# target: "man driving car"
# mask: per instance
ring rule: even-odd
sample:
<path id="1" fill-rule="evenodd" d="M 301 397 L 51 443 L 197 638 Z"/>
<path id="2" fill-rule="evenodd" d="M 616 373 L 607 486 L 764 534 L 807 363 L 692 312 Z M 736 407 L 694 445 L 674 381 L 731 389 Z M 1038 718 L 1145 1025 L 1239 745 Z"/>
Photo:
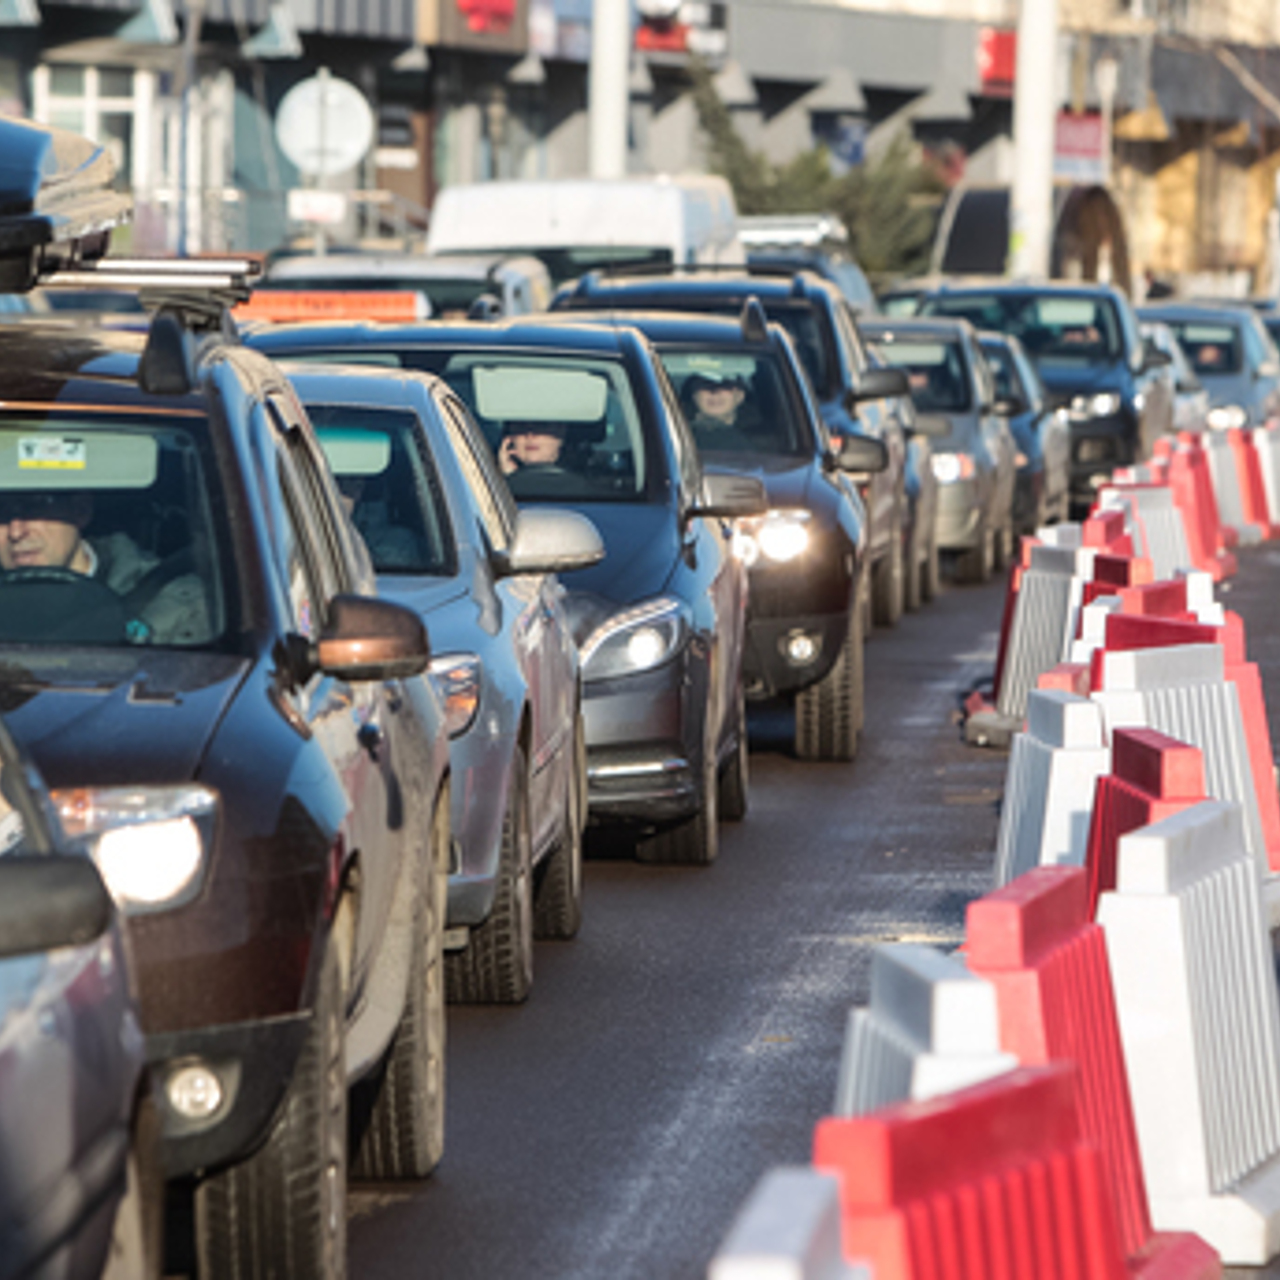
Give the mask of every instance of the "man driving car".
<path id="1" fill-rule="evenodd" d="M 127 618 L 124 637 L 131 641 L 170 644 L 196 643 L 207 639 L 211 631 L 204 588 L 197 574 L 187 573 L 157 582 L 154 591 L 148 590 L 147 577 L 160 566 L 161 560 L 142 551 L 123 531 L 88 539 L 83 533 L 93 516 L 93 498 L 85 492 L 0 492 L 0 569 L 6 575 L 26 570 L 66 570 L 101 583 L 123 599 Z M 39 574 L 25 574 L 22 579 L 31 583 Z"/>

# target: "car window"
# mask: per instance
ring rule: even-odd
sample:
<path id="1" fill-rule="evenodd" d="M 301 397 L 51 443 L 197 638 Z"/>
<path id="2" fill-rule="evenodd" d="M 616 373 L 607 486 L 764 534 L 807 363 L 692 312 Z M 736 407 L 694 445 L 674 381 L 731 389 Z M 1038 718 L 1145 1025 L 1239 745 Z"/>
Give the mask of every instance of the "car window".
<path id="1" fill-rule="evenodd" d="M 659 359 L 654 363 L 653 370 L 668 417 L 671 441 L 677 464 L 680 506 L 684 509 L 694 503 L 702 482 L 702 476 L 695 443 L 678 397 L 662 363 Z"/>
<path id="2" fill-rule="evenodd" d="M 1239 329 L 1231 323 L 1168 319 L 1167 323 L 1174 332 L 1195 374 L 1213 376 L 1240 372 L 1243 367 L 1243 348 Z"/>
<path id="3" fill-rule="evenodd" d="M 1018 345 L 1010 349 L 1019 375 L 1024 394 L 1031 409 L 1038 413 L 1042 408 L 1045 401 L 1044 387 L 1037 370 Z"/>
<path id="4" fill-rule="evenodd" d="M 840 393 L 837 361 L 815 307 L 765 302 L 765 309 L 768 319 L 781 324 L 786 330 L 796 349 L 806 373 L 820 397 L 827 399 Z"/>
<path id="5" fill-rule="evenodd" d="M 1247 319 L 1243 327 L 1244 339 L 1249 359 L 1250 367 L 1256 371 L 1266 364 L 1272 366 L 1271 373 L 1277 371 L 1274 367 L 1280 359 L 1280 354 L 1276 350 L 1272 341 L 1261 321 L 1252 313 Z"/>
<path id="6" fill-rule="evenodd" d="M 813 455 L 814 442 L 788 389 L 778 357 L 773 353 L 684 346 L 662 348 L 658 354 L 679 401 L 699 452 L 800 457 Z"/>
<path id="7" fill-rule="evenodd" d="M 502 486 L 496 483 L 487 443 L 481 438 L 464 406 L 456 400 L 448 399 L 443 404 L 446 427 L 453 442 L 455 455 L 469 490 L 480 514 L 491 549 L 501 551 L 507 548 L 513 536 L 515 513 L 509 500 L 502 495 Z"/>
<path id="8" fill-rule="evenodd" d="M 435 467 L 423 446 L 420 423 L 411 411 L 357 406 L 308 404 L 307 411 L 349 514 L 368 549 L 376 572 L 382 573 L 446 575 L 454 571 L 455 561 L 442 492 Z"/>
<path id="9" fill-rule="evenodd" d="M 1032 361 L 1057 365 L 1112 363 L 1125 352 L 1121 322 L 1111 299 L 1104 294 L 977 291 L 973 292 L 943 292 L 924 299 L 919 313 L 967 319 L 976 329 L 996 330 L 1018 336 Z"/>
<path id="10" fill-rule="evenodd" d="M 24 853 L 43 848 L 39 816 L 35 809 L 37 805 L 18 755 L 6 733 L 0 732 L 0 854 Z"/>
<path id="11" fill-rule="evenodd" d="M 994 381 L 997 397 L 1001 399 L 1013 399 L 1024 398 L 1019 371 L 1015 366 L 1011 350 L 1002 344 L 982 342 L 980 347 Z"/>
<path id="12" fill-rule="evenodd" d="M 847 304 L 841 304 L 835 308 L 836 325 L 846 349 L 855 378 L 860 376 L 868 366 L 868 362 L 862 336 Z"/>
<path id="13" fill-rule="evenodd" d="M 921 412 L 963 412 L 971 408 L 972 396 L 963 355 L 957 342 L 905 339 L 884 340 L 880 345 L 880 351 L 888 363 L 907 370 L 914 407 Z"/>
<path id="14" fill-rule="evenodd" d="M 159 411 L 121 406 L 62 405 L 0 413 L 0 609 L 0 643 L 211 646 L 231 636 L 228 602 L 236 598 L 223 486 L 203 409 Z"/>
<path id="15" fill-rule="evenodd" d="M 318 639 L 324 621 L 323 594 L 318 565 L 319 558 L 313 532 L 309 527 L 305 513 L 306 506 L 297 477 L 285 452 L 277 453 L 277 490 L 280 500 L 279 517 L 276 521 L 277 535 L 270 547 L 284 586 L 289 612 L 288 622 L 294 632 L 309 639 Z"/>

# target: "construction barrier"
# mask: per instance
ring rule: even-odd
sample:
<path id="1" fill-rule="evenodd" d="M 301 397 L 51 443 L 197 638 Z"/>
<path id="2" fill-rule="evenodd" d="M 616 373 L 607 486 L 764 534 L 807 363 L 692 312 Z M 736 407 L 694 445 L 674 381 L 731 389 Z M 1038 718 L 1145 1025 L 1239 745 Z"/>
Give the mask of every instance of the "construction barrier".
<path id="1" fill-rule="evenodd" d="M 840 1066 L 834 1111 L 839 1116 L 859 1115 L 900 1100 L 923 1100 L 991 1077 L 1016 1067 L 1017 1059 L 1001 1051 L 995 992 L 991 985 L 971 973 L 959 959 L 921 944 L 888 944 L 876 947 L 872 954 L 870 1004 L 850 1011 Z"/>
<path id="2" fill-rule="evenodd" d="M 1224 529 L 1233 531 L 1239 545 L 1255 545 L 1263 539 L 1264 531 L 1262 527 L 1247 520 L 1236 453 L 1226 432 L 1208 432 L 1200 437 L 1207 457 L 1220 521 Z"/>
<path id="3" fill-rule="evenodd" d="M 1226 433 L 1235 458 L 1245 520 L 1259 528 L 1262 538 L 1269 539 L 1280 533 L 1280 525 L 1272 519 L 1262 472 L 1260 453 L 1255 444 L 1255 437 L 1263 430 L 1230 429 Z"/>
<path id="4" fill-rule="evenodd" d="M 1027 1067 L 1058 1060 L 1074 1061 L 1080 1071 L 1078 1100 L 1082 1134 L 1097 1145 L 1132 1277 L 1178 1276 L 1211 1278 L 1221 1276 L 1221 1260 L 1203 1240 L 1190 1233 L 1153 1233 L 1139 1153 L 1103 931 L 1091 921 L 1086 873 L 1082 868 L 1046 867 L 1031 871 L 1008 886 L 968 905 L 966 928 L 966 958 L 969 968 L 992 983 L 998 995 L 1001 1045 Z"/>
<path id="5" fill-rule="evenodd" d="M 1076 1100 L 1076 1067 L 1062 1062 L 1040 1068 L 1025 1068 L 936 1099 L 898 1104 L 865 1116 L 823 1119 L 815 1130 L 813 1164 L 839 1178 L 845 1257 L 869 1260 L 877 1280 L 1125 1280 L 1127 1272 L 1097 1147 L 1081 1137 Z"/>
<path id="6" fill-rule="evenodd" d="M 1095 703 L 1072 693 L 1037 689 L 1028 697 L 1028 728 L 1013 739 L 1002 802 L 993 882 L 1004 886 L 1034 866 L 1064 864 L 1082 867 L 1085 860 L 1096 780 L 1110 769 L 1111 757 L 1104 739 L 1101 711 Z"/>
<path id="7" fill-rule="evenodd" d="M 1097 919 L 1104 928 L 1152 1218 L 1157 1229 L 1195 1231 L 1217 1249 L 1227 1264 L 1262 1265 L 1280 1251 L 1280 1007 L 1269 937 L 1263 915 L 1257 863 L 1245 848 L 1239 808 L 1207 801 L 1120 839 L 1116 889 L 1101 896 Z"/>
<path id="8" fill-rule="evenodd" d="M 1194 567 L 1183 513 L 1175 502 L 1172 490 L 1164 483 L 1156 485 L 1105 486 L 1098 493 L 1098 509 L 1104 511 L 1116 510 L 1127 516 L 1127 527 L 1133 539 L 1136 553 L 1152 561 L 1155 580 L 1171 579 L 1180 571 Z"/>
<path id="9" fill-rule="evenodd" d="M 1270 426 L 1256 429 L 1252 432 L 1252 442 L 1258 458 L 1259 468 L 1269 521 L 1273 525 L 1280 525 L 1280 426 Z"/>
<path id="10" fill-rule="evenodd" d="M 1210 572 L 1216 582 L 1236 572 L 1236 558 L 1228 551 L 1218 511 L 1207 455 L 1196 437 L 1188 433 L 1180 433 L 1178 447 L 1170 459 L 1169 485 L 1176 503 L 1183 514 L 1192 566 Z"/>
<path id="11" fill-rule="evenodd" d="M 707 1280 L 875 1280 L 869 1267 L 846 1262 L 842 1253 L 838 1179 L 809 1167 L 780 1167 L 768 1171 L 753 1189 L 708 1268 Z"/>

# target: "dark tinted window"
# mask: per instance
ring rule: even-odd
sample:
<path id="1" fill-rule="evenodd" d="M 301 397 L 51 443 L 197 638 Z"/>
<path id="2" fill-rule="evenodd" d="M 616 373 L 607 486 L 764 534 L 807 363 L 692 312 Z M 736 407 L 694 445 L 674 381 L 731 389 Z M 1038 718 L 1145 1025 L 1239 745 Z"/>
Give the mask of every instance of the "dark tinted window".
<path id="1" fill-rule="evenodd" d="M 1010 350 L 1001 344 L 994 344 L 983 342 L 981 348 L 994 378 L 997 396 L 1002 399 L 1010 399 L 1024 396 L 1017 370 L 1014 364 Z"/>
<path id="2" fill-rule="evenodd" d="M 1243 368 L 1243 351 L 1238 328 L 1232 324 L 1171 320 L 1166 321 L 1176 336 L 1194 371 L 1199 375 L 1216 375 L 1237 373 Z"/>
<path id="3" fill-rule="evenodd" d="M 919 313 L 967 319 L 977 329 L 997 330 L 1017 336 L 1033 361 L 1057 364 L 1085 364 L 1108 363 L 1119 358 L 1123 350 L 1120 322 L 1110 299 L 1103 295 L 1058 293 L 980 292 L 939 293 L 924 300 Z"/>
<path id="4" fill-rule="evenodd" d="M 972 399 L 971 391 L 962 353 L 957 343 L 908 338 L 881 342 L 880 349 L 888 363 L 907 369 L 914 407 L 921 412 L 962 412 L 969 409 Z"/>

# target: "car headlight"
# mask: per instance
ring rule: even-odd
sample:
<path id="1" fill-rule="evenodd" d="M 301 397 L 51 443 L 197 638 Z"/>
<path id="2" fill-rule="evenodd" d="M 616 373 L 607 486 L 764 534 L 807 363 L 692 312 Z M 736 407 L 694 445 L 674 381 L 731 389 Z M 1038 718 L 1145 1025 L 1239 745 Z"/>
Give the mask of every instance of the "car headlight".
<path id="1" fill-rule="evenodd" d="M 811 541 L 809 526 L 812 512 L 802 509 L 772 509 L 762 516 L 743 518 L 735 522 L 734 549 L 739 558 L 750 568 L 763 556 L 774 563 L 786 563 L 796 559 L 807 551 Z"/>
<path id="2" fill-rule="evenodd" d="M 476 716 L 480 699 L 482 664 L 478 655 L 460 653 L 436 656 L 428 663 L 427 676 L 442 706 L 447 734 L 451 738 L 458 737 L 469 728 Z"/>
<path id="3" fill-rule="evenodd" d="M 975 475 L 976 469 L 973 457 L 966 453 L 943 452 L 932 454 L 932 470 L 937 481 L 942 484 L 951 484 L 963 479 L 969 479 Z"/>
<path id="4" fill-rule="evenodd" d="M 1206 419 L 1209 428 L 1215 430 L 1225 430 L 1242 428 L 1247 424 L 1248 418 L 1247 411 L 1240 405 L 1231 404 L 1211 408 L 1208 412 Z"/>
<path id="5" fill-rule="evenodd" d="M 219 803 L 217 793 L 199 784 L 167 787 L 131 787 L 59 789 L 50 794 L 66 838 L 92 856 L 117 905 L 127 914 L 169 909 L 192 899 L 201 887 L 215 838 Z"/>
<path id="6" fill-rule="evenodd" d="M 1103 418 L 1116 414 L 1121 408 L 1121 396 L 1115 392 L 1102 392 L 1089 395 L 1076 395 L 1071 402 L 1070 409 L 1071 418 L 1078 421 L 1093 418 Z"/>
<path id="7" fill-rule="evenodd" d="M 659 666 L 679 650 L 688 628 L 688 609 L 682 602 L 669 597 L 662 597 L 613 615 L 598 627 L 587 639 L 581 653 L 583 680 L 596 680 L 639 673 Z"/>

